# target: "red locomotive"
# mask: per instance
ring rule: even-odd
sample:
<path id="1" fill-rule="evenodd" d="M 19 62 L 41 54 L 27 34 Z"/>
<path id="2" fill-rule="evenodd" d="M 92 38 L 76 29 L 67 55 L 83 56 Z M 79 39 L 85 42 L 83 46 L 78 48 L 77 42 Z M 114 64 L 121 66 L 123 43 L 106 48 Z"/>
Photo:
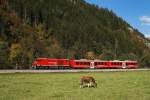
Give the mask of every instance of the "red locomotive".
<path id="1" fill-rule="evenodd" d="M 58 59 L 44 58 L 39 58 L 35 60 L 32 64 L 32 68 L 37 69 L 65 69 L 69 68 L 69 60 L 67 59 Z"/>
<path id="2" fill-rule="evenodd" d="M 124 61 L 114 60 L 110 61 L 96 60 L 90 60 L 84 59 L 78 60 L 70 59 L 72 60 L 66 59 L 60 59 L 44 58 L 39 58 L 35 60 L 32 64 L 32 68 L 37 69 L 95 69 L 110 68 L 129 68 L 127 69 L 132 68 L 138 68 L 138 62 L 136 61 L 129 61 L 131 60 Z"/>

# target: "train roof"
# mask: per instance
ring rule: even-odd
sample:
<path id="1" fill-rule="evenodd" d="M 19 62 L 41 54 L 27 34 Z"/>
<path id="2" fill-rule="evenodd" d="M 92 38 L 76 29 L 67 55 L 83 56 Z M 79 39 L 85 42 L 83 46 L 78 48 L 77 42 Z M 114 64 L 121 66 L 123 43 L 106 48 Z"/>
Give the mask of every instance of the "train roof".
<path id="1" fill-rule="evenodd" d="M 53 58 L 36 58 L 36 60 L 68 60 L 70 59 L 59 58 L 61 59 Z"/>
<path id="2" fill-rule="evenodd" d="M 138 61 L 128 60 L 101 60 L 96 59 L 96 60 L 93 61 L 97 61 L 103 62 L 107 61 L 108 63 L 108 61 L 115 62 L 136 62 Z"/>
<path id="3" fill-rule="evenodd" d="M 81 59 L 77 60 L 73 60 L 76 61 L 93 61 L 93 60 Z"/>

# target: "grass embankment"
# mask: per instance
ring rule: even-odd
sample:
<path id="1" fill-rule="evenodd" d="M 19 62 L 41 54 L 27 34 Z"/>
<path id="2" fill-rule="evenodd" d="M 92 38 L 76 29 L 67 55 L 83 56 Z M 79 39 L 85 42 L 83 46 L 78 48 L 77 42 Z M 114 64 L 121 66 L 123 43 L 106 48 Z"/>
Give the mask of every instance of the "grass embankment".
<path id="1" fill-rule="evenodd" d="M 26 73 L 6 74 L 0 74 L 0 100 L 150 100 L 150 71 L 141 71 L 137 72 L 109 72 L 89 73 L 32 73 Z M 79 80 L 81 76 L 86 76 L 84 75 L 89 75 L 95 77 L 95 80 L 96 78 L 98 84 L 98 88 L 88 88 L 80 89 L 79 86 Z"/>

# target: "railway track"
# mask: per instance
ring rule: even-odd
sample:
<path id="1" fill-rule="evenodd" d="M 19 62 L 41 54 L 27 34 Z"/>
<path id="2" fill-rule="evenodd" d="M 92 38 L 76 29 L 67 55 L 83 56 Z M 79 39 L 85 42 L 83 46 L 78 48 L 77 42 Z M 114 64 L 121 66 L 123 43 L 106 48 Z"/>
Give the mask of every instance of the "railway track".
<path id="1" fill-rule="evenodd" d="M 70 70 L 0 70 L 0 73 L 61 73 L 59 72 L 64 73 L 69 73 L 84 72 L 119 72 L 134 71 L 150 71 L 150 69 L 80 69 L 72 70 L 68 69 Z"/>

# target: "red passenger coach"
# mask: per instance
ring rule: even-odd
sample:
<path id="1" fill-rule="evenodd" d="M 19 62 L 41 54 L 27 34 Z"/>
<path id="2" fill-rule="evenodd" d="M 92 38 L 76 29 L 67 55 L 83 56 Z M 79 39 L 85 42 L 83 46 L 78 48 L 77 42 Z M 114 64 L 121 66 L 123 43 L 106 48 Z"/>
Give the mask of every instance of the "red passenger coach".
<path id="1" fill-rule="evenodd" d="M 125 61 L 126 65 L 126 68 L 130 69 L 131 68 L 138 68 L 138 66 L 139 66 L 137 61 Z"/>
<path id="2" fill-rule="evenodd" d="M 94 62 L 95 68 L 98 68 L 96 69 L 101 68 L 122 68 L 125 62 L 123 61 L 115 61 L 117 60 L 111 61 L 107 61 L 99 60 L 95 60 Z"/>
<path id="3" fill-rule="evenodd" d="M 138 68 L 138 62 L 136 61 L 121 61 L 116 60 L 112 61 L 109 61 L 109 68 L 118 68 L 122 69 L 121 68 L 125 69 L 128 68 L 126 69 L 134 68 Z"/>
<path id="4" fill-rule="evenodd" d="M 69 60 L 67 59 L 59 59 L 45 58 L 38 58 L 32 63 L 32 67 L 35 69 L 65 69 L 69 68 Z"/>
<path id="5" fill-rule="evenodd" d="M 108 61 L 96 60 L 94 62 L 94 66 L 96 69 L 103 68 L 109 68 L 109 62 Z"/>
<path id="6" fill-rule="evenodd" d="M 107 61 L 95 60 L 94 63 L 94 68 L 98 69 L 99 68 L 114 68 L 121 69 L 124 68 L 122 69 L 129 68 L 138 68 L 138 62 L 136 61 L 121 61 L 117 60 Z"/>
<path id="7" fill-rule="evenodd" d="M 93 65 L 92 65 L 91 60 L 82 59 L 80 60 L 70 60 L 70 64 L 71 68 L 76 69 L 85 69 L 92 68 L 92 66 L 93 66 L 94 69 L 94 62 L 93 64 Z"/>
<path id="8" fill-rule="evenodd" d="M 126 68 L 125 63 L 126 62 L 122 61 L 115 60 L 113 61 L 109 61 L 109 68 Z"/>

